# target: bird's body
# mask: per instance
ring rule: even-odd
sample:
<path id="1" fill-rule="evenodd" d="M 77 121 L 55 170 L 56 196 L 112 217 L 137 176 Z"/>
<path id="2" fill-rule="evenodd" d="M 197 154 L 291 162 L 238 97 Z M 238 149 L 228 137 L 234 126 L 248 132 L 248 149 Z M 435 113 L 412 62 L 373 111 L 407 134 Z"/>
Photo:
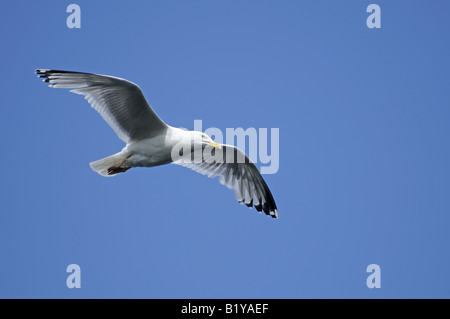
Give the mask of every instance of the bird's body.
<path id="1" fill-rule="evenodd" d="M 155 113 L 145 99 L 139 87 L 133 83 L 126 80 L 114 77 L 95 74 L 76 72 L 39 69 L 35 72 L 53 87 L 60 88 L 70 88 L 72 92 L 83 95 L 93 107 L 113 129 L 126 145 L 120 152 L 94 162 L 90 163 L 91 168 L 102 176 L 114 176 L 134 167 L 152 167 L 172 163 L 184 166 L 209 177 L 214 177 L 218 176 L 221 183 L 233 190 L 238 201 L 276 218 L 278 217 L 278 211 L 270 190 L 256 167 L 243 152 L 233 146 L 214 143 L 211 138 L 202 132 L 192 131 L 187 131 L 167 125 Z"/>
<path id="2" fill-rule="evenodd" d="M 160 135 L 153 137 L 133 142 L 126 145 L 121 152 L 127 158 L 127 162 L 130 167 L 152 167 L 171 163 L 172 162 L 170 149 L 175 145 L 178 139 L 174 132 L 174 128 L 168 127 L 165 132 L 165 135 Z"/>
<path id="3" fill-rule="evenodd" d="M 140 140 L 129 142 L 119 153 L 112 155 L 114 158 L 114 162 L 108 162 L 106 169 L 115 168 L 128 169 L 134 167 L 153 167 L 168 164 L 173 162 L 171 151 L 177 144 L 182 143 L 185 131 L 174 127 L 169 126 L 162 132 L 162 134 Z M 104 172 L 95 168 L 97 163 L 101 163 L 104 159 L 91 163 L 91 167 L 102 175 L 105 176 L 113 176 L 112 171 L 108 172 Z"/>

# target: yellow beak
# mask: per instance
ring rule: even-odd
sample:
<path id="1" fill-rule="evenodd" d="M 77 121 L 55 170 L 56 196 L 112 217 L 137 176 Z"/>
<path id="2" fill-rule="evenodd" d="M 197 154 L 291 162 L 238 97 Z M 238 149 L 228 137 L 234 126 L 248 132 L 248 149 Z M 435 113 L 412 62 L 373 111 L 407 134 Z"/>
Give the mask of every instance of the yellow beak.
<path id="1" fill-rule="evenodd" d="M 221 149 L 221 144 L 214 142 L 208 142 L 209 145 L 215 148 L 220 149 Z"/>

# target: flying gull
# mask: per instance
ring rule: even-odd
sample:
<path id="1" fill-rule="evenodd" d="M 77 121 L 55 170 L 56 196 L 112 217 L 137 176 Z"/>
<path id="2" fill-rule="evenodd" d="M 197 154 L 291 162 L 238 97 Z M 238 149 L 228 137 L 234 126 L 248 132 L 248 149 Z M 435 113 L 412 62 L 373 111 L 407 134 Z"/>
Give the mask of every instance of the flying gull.
<path id="1" fill-rule="evenodd" d="M 82 95 L 127 145 L 119 152 L 106 158 L 90 163 L 90 167 L 96 172 L 103 176 L 113 176 L 126 171 L 133 167 L 152 167 L 172 163 L 184 166 L 209 177 L 219 177 L 220 183 L 233 190 L 236 198 L 241 203 L 245 203 L 250 209 L 253 205 L 256 210 L 274 218 L 278 218 L 278 211 L 272 194 L 257 168 L 243 152 L 234 146 L 216 143 L 207 135 L 198 131 L 187 131 L 167 125 L 158 116 L 152 109 L 146 100 L 140 88 L 135 84 L 127 80 L 115 77 L 88 73 L 43 69 L 37 69 L 36 73 L 54 88 L 69 88 L 71 92 Z"/>

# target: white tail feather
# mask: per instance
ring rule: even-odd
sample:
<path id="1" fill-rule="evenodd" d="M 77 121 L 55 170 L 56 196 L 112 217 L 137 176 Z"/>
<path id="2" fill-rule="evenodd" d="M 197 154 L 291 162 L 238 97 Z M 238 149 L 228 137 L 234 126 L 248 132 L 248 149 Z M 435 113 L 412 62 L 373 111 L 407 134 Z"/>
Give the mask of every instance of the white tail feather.
<path id="1" fill-rule="evenodd" d="M 117 175 L 117 173 L 111 173 L 107 171 L 112 167 L 120 167 L 125 162 L 126 158 L 126 156 L 120 152 L 105 158 L 92 162 L 89 164 L 92 170 L 93 170 L 99 174 L 106 177 L 111 177 Z"/>

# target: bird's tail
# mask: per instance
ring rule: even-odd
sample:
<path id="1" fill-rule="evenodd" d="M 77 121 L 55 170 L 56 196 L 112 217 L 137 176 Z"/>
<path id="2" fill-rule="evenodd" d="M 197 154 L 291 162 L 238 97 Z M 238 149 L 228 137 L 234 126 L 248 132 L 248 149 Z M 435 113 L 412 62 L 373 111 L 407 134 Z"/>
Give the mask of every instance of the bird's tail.
<path id="1" fill-rule="evenodd" d="M 102 176 L 111 177 L 116 175 L 119 173 L 124 172 L 130 168 L 127 164 L 127 156 L 121 152 L 115 154 L 110 156 L 90 163 L 90 168 Z"/>

